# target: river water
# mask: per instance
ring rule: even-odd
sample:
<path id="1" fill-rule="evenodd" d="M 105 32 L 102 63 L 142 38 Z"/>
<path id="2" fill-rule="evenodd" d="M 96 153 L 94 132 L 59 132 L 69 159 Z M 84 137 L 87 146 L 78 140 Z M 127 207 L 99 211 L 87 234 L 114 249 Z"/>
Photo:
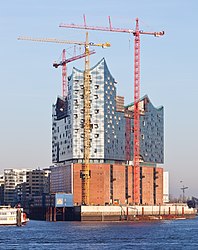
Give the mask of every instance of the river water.
<path id="1" fill-rule="evenodd" d="M 141 223 L 143 222 L 59 222 L 30 221 L 27 225 L 21 227 L 13 226 L 0 226 L 0 250 L 7 249 L 41 249 L 39 250 L 48 249 L 52 250 L 65 249 L 123 249 L 198 249 L 198 218 L 187 220 L 179 220 Z"/>

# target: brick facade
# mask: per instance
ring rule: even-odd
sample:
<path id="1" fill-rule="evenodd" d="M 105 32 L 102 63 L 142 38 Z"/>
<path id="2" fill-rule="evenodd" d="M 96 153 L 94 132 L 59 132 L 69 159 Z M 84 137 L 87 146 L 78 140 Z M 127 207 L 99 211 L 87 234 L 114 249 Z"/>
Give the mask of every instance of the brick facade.
<path id="1" fill-rule="evenodd" d="M 96 205 L 115 204 L 133 204 L 133 190 L 132 186 L 133 182 L 133 166 L 128 166 L 116 164 L 90 164 L 91 175 L 90 182 L 90 204 Z M 163 204 L 163 169 L 158 167 L 148 166 L 142 166 L 142 183 L 140 191 L 141 203 L 150 205 L 155 204 Z M 81 204 L 82 198 L 82 186 L 81 182 L 80 173 L 82 166 L 81 164 L 73 164 L 73 184 L 74 204 Z M 141 183 L 141 177 L 140 180 Z"/>

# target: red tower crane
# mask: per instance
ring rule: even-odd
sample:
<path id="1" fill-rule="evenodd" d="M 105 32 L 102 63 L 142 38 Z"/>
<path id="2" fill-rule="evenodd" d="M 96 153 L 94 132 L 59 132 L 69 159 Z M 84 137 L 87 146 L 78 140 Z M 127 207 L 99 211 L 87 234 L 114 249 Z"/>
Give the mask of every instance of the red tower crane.
<path id="1" fill-rule="evenodd" d="M 60 24 L 59 27 L 67 28 L 71 28 L 102 31 L 114 32 L 131 33 L 135 36 L 134 43 L 134 130 L 134 146 L 133 155 L 134 171 L 133 194 L 133 202 L 136 203 L 140 203 L 140 185 L 139 181 L 140 177 L 140 159 L 139 161 L 140 155 L 140 112 L 139 108 L 140 92 L 140 35 L 152 35 L 156 37 L 162 36 L 164 35 L 164 31 L 156 32 L 147 32 L 140 30 L 139 29 L 139 21 L 137 17 L 136 20 L 136 26 L 135 30 L 126 28 L 116 28 L 112 27 L 110 16 L 108 17 L 109 21 L 109 27 L 103 27 L 87 26 L 86 21 L 85 14 L 84 16 L 84 25 L 68 24 Z M 128 160 L 130 158 L 130 151 L 131 150 L 127 149 L 127 154 L 129 154 L 126 158 Z"/>
<path id="2" fill-rule="evenodd" d="M 65 62 L 62 66 L 62 95 L 64 99 L 65 99 L 65 98 L 67 95 L 67 90 L 68 92 L 67 87 L 67 71 L 66 64 Z M 67 50 L 63 49 L 62 56 L 62 61 L 63 63 L 66 59 L 66 51 Z"/>
<path id="3" fill-rule="evenodd" d="M 66 67 L 67 63 L 80 59 L 86 57 L 85 51 L 83 54 L 80 54 L 76 56 L 72 57 L 68 59 L 66 59 L 66 51 L 67 50 L 63 49 L 62 54 L 62 61 L 58 62 L 60 63 L 55 62 L 53 63 L 53 67 L 58 68 L 60 66 L 62 66 L 62 95 L 64 99 L 67 95 L 67 69 Z M 97 53 L 93 50 L 90 50 L 89 52 L 89 56 L 90 55 Z"/>

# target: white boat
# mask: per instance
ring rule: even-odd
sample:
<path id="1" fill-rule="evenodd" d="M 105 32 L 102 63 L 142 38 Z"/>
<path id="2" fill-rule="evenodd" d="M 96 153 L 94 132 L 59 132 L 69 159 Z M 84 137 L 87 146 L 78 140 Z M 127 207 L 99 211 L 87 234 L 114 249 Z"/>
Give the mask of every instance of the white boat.
<path id="1" fill-rule="evenodd" d="M 13 208 L 9 206 L 0 206 L 0 225 L 16 225 L 20 226 L 30 220 L 27 217 L 25 212 L 23 212 L 23 208 L 19 207 L 15 208 Z"/>

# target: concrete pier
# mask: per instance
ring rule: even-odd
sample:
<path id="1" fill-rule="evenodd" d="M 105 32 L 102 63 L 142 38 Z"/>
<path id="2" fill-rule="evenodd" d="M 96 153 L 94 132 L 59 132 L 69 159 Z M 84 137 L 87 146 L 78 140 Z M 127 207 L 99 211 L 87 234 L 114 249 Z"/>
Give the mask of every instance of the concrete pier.
<path id="1" fill-rule="evenodd" d="M 118 205 L 96 206 L 74 206 L 73 208 L 69 208 L 61 207 L 63 208 L 49 207 L 32 207 L 31 210 L 30 219 L 39 219 L 53 222 L 58 221 L 105 221 L 142 221 L 161 220 L 184 219 L 191 218 L 195 218 L 196 214 L 196 209 L 190 208 L 186 204 L 176 203 L 178 204 L 154 205 Z"/>
<path id="2" fill-rule="evenodd" d="M 125 206 L 127 205 L 119 206 L 83 206 L 75 207 L 74 211 L 75 215 L 74 217 L 78 217 L 82 221 L 138 221 L 157 220 L 161 220 L 178 219 L 195 218 L 196 212 L 194 209 L 190 208 L 185 204 L 168 204 L 166 205 L 142 206 L 143 205 L 135 206 Z"/>

